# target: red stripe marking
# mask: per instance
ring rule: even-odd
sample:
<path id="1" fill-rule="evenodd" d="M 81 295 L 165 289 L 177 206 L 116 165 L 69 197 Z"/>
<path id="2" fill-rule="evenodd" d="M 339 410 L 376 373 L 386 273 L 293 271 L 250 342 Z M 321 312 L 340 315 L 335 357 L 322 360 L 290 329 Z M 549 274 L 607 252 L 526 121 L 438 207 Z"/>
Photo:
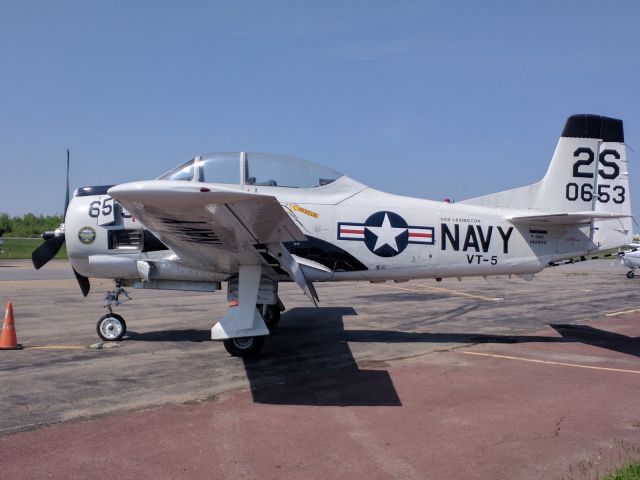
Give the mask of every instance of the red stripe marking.
<path id="1" fill-rule="evenodd" d="M 409 237 L 417 237 L 428 238 L 432 238 L 433 235 L 430 233 L 409 233 Z"/>
<path id="2" fill-rule="evenodd" d="M 355 234 L 365 234 L 364 229 L 358 230 L 352 229 L 348 229 L 341 227 L 340 232 L 340 233 Z"/>

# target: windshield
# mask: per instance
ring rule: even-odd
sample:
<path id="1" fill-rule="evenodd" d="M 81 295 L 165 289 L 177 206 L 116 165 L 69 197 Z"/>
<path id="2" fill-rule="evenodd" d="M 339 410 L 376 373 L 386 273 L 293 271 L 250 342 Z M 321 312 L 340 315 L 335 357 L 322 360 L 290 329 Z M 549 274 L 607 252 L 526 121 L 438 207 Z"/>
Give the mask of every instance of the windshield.
<path id="1" fill-rule="evenodd" d="M 326 185 L 340 178 L 342 174 L 324 166 L 292 157 L 268 154 L 238 152 L 240 153 L 216 153 L 194 158 L 159 177 L 160 180 L 174 180 L 195 181 L 211 183 L 240 184 L 242 179 L 244 185 L 298 188 L 312 188 Z"/>
<path id="2" fill-rule="evenodd" d="M 164 180 L 177 180 L 192 181 L 194 174 L 194 163 L 195 159 L 192 159 L 166 173 L 157 179 Z"/>

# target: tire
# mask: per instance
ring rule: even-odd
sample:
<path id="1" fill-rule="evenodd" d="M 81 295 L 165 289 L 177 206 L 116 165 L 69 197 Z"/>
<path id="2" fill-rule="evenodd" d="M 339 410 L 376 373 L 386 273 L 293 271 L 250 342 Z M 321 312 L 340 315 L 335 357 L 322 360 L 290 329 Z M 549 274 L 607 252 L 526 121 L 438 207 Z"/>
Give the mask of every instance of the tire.
<path id="1" fill-rule="evenodd" d="M 633 270 L 631 270 L 626 274 L 627 278 L 631 279 L 634 278 L 635 275 Z"/>
<path id="2" fill-rule="evenodd" d="M 125 334 L 127 327 L 124 319 L 122 316 L 112 313 L 101 316 L 97 323 L 96 330 L 99 337 L 104 341 L 120 341 Z"/>
<path id="3" fill-rule="evenodd" d="M 253 337 L 242 337 L 225 340 L 223 342 L 225 348 L 229 354 L 235 357 L 240 357 L 244 358 L 257 355 L 263 346 L 265 340 L 264 336 L 255 336 Z"/>
<path id="4" fill-rule="evenodd" d="M 269 305 L 257 304 L 256 306 L 260 313 L 268 329 L 271 330 L 276 327 L 280 320 L 281 316 L 281 311 L 278 305 Z"/>

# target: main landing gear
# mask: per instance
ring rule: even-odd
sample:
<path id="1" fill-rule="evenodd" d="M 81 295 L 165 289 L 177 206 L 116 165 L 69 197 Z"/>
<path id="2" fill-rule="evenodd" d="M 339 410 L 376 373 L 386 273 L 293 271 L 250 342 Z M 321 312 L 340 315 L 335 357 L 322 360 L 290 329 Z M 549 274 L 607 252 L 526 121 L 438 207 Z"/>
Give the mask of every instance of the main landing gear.
<path id="1" fill-rule="evenodd" d="M 634 270 L 631 270 L 627 272 L 626 276 L 630 279 L 634 278 L 635 274 L 634 275 Z"/>
<path id="2" fill-rule="evenodd" d="M 249 336 L 245 337 L 237 337 L 222 341 L 225 348 L 230 355 L 238 357 L 249 357 L 254 356 L 259 353 L 263 346 L 265 341 L 265 336 Z M 261 304 L 257 304 L 256 307 L 269 331 L 273 330 L 279 322 L 281 317 L 281 313 L 285 308 L 278 298 L 277 303 L 273 305 Z"/>
<path id="3" fill-rule="evenodd" d="M 123 317 L 117 314 L 113 313 L 112 307 L 119 305 L 131 299 L 125 289 L 117 285 L 114 290 L 106 293 L 104 299 L 104 306 L 110 312 L 102 316 L 97 323 L 96 330 L 99 337 L 104 341 L 118 341 L 122 339 L 126 332 L 127 328 L 126 323 Z M 126 298 L 120 299 L 121 295 Z"/>

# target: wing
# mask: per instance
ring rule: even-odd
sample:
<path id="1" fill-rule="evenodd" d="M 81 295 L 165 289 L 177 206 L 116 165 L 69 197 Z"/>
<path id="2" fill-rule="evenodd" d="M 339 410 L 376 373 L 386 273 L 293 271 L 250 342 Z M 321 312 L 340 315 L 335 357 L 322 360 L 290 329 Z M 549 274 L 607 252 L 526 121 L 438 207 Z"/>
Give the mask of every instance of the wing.
<path id="1" fill-rule="evenodd" d="M 228 273 L 237 272 L 239 264 L 252 264 L 273 265 L 264 254 L 264 245 L 305 240 L 305 236 L 273 196 L 260 195 L 193 182 L 156 180 L 123 184 L 110 188 L 108 193 L 120 203 L 150 230 L 186 264 Z"/>

